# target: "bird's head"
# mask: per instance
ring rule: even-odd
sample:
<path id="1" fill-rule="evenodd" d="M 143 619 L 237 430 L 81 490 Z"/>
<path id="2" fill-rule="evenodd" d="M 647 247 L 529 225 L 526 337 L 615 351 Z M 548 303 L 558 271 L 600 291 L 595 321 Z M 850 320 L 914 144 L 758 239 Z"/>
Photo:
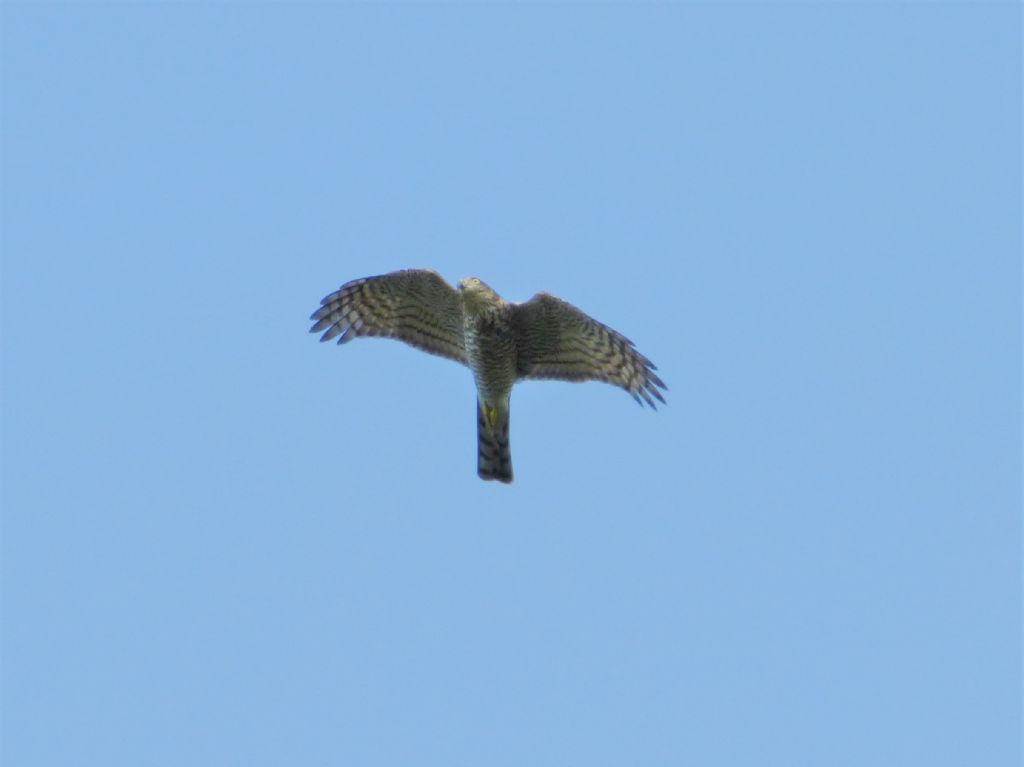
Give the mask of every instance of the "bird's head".
<path id="1" fill-rule="evenodd" d="M 470 277 L 459 280 L 458 287 L 463 296 L 463 300 L 473 305 L 485 306 L 486 305 L 493 305 L 501 302 L 500 296 L 484 282 L 478 278 L 474 277 Z"/>

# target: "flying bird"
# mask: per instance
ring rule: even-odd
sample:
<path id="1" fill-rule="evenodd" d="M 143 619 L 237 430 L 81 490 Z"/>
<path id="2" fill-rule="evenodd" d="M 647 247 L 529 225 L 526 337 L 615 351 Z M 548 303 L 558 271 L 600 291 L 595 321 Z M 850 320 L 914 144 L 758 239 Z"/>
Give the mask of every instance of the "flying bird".
<path id="1" fill-rule="evenodd" d="M 658 389 L 668 389 L 655 372 L 657 366 L 637 351 L 630 340 L 566 302 L 544 292 L 523 303 L 507 302 L 477 277 L 462 279 L 455 289 L 433 270 L 405 270 L 349 281 L 321 300 L 321 306 L 309 318 L 315 322 L 309 332 L 322 332 L 321 342 L 336 338 L 339 345 L 359 336 L 392 337 L 432 354 L 444 356 L 468 366 L 473 374 L 477 390 L 478 436 L 478 475 L 483 479 L 510 483 L 513 478 L 509 438 L 509 403 L 513 385 L 521 379 L 553 379 L 577 382 L 596 379 L 627 390 L 638 403 L 655 407 L 654 400 L 666 402 Z"/>

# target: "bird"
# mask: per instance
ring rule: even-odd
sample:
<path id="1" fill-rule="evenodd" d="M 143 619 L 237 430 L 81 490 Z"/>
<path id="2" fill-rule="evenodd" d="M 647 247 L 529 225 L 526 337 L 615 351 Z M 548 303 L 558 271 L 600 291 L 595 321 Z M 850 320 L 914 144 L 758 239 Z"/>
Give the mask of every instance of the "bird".
<path id="1" fill-rule="evenodd" d="M 421 350 L 450 359 L 470 367 L 477 390 L 478 477 L 511 484 L 513 476 L 509 436 L 510 398 L 514 383 L 526 379 L 550 379 L 577 382 L 599 380 L 625 389 L 642 406 L 666 402 L 659 389 L 667 390 L 651 360 L 639 353 L 632 341 L 563 300 L 542 291 L 523 303 L 508 302 L 476 276 L 462 279 L 455 289 L 432 269 L 408 269 L 349 281 L 322 299 L 320 307 L 312 313 L 310 333 L 321 333 L 320 342 L 336 339 L 340 345 L 362 336 L 395 338 Z"/>

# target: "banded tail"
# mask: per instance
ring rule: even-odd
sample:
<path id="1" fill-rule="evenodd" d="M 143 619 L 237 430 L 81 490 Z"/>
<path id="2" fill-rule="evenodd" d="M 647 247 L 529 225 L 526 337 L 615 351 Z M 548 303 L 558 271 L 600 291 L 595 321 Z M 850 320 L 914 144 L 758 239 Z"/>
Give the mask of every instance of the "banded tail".
<path id="1" fill-rule="evenodd" d="M 509 411 L 507 400 L 504 407 L 492 407 L 484 405 L 478 399 L 478 475 L 483 480 L 496 480 L 506 483 L 511 483 L 513 479 L 509 438 Z"/>

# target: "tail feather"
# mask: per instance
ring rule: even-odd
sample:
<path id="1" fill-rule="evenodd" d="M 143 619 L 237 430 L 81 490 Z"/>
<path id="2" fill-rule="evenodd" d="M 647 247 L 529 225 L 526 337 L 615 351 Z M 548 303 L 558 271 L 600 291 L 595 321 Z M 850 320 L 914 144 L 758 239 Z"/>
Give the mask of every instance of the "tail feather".
<path id="1" fill-rule="evenodd" d="M 478 400 L 478 475 L 485 480 L 496 480 L 506 483 L 512 482 L 513 478 L 509 437 L 509 410 L 507 406 L 497 410 L 494 425 L 489 424 L 484 408 Z"/>

